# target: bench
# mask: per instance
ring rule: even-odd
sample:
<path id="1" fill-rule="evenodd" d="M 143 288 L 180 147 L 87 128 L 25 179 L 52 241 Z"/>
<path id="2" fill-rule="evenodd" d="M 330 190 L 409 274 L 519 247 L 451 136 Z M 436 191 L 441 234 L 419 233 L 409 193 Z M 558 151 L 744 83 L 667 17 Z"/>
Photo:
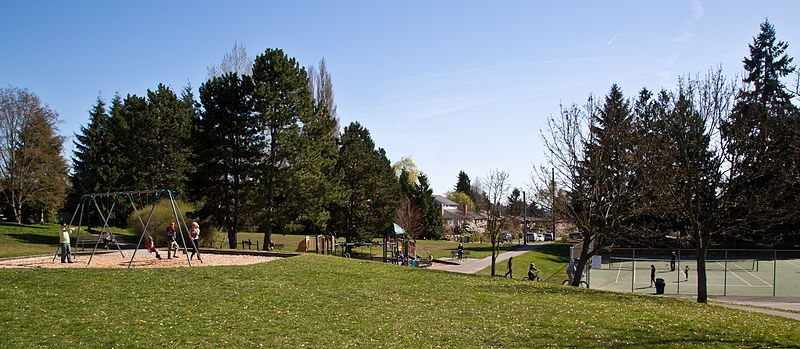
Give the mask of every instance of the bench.
<path id="1" fill-rule="evenodd" d="M 424 258 L 418 258 L 417 261 L 417 266 L 420 267 L 428 267 L 432 266 L 432 259 Z"/>
<path id="2" fill-rule="evenodd" d="M 470 255 L 470 251 L 466 250 L 462 250 L 464 251 L 461 251 L 461 259 L 465 258 Z M 451 253 L 453 257 L 453 259 L 455 259 L 459 257 L 459 251 L 451 251 Z"/>

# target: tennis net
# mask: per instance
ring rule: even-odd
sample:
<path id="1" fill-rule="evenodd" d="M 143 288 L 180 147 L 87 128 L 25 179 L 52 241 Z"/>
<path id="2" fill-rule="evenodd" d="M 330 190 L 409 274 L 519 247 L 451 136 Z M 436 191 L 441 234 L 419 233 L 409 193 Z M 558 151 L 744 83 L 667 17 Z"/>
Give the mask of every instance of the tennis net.
<path id="1" fill-rule="evenodd" d="M 649 270 L 652 264 L 657 270 L 670 269 L 670 260 L 659 258 L 644 258 L 616 257 L 608 257 L 608 265 L 610 269 L 616 269 L 629 270 L 633 268 L 640 270 Z M 706 259 L 706 270 L 752 271 L 758 271 L 758 259 L 754 258 L 747 258 L 743 259 Z M 683 259 L 675 261 L 675 268 L 683 268 L 688 265 L 692 271 L 696 270 L 696 260 Z"/>

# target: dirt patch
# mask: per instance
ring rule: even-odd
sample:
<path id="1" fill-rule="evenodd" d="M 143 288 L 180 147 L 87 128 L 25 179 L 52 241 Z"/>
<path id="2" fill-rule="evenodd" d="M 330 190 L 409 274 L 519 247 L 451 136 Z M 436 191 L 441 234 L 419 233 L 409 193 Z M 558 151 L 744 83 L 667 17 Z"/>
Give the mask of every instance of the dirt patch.
<path id="1" fill-rule="evenodd" d="M 52 255 L 48 256 L 38 256 L 0 260 L 0 268 L 127 268 L 134 250 L 124 250 L 125 258 L 118 251 L 97 253 L 91 258 L 91 263 L 87 265 L 90 255 L 86 254 L 76 255 L 72 263 L 60 263 L 60 255 L 53 261 Z M 196 257 L 190 261 L 192 266 L 247 265 L 270 261 L 282 258 L 283 257 L 203 253 L 201 262 Z M 157 259 L 153 253 L 149 253 L 145 250 L 139 250 L 136 255 L 131 265 L 132 268 L 156 268 L 185 267 L 189 266 L 186 255 L 179 251 L 178 258 L 166 259 L 166 253 L 162 254 L 162 259 Z"/>

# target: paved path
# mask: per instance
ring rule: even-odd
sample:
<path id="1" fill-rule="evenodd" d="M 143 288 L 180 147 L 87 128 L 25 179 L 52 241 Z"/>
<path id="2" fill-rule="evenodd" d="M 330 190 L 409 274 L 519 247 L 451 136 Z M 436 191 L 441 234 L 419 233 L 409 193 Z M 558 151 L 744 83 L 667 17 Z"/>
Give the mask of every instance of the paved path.
<path id="1" fill-rule="evenodd" d="M 794 297 L 772 297 L 750 296 L 708 296 L 709 303 L 715 305 L 748 311 L 756 312 L 800 320 L 800 313 L 780 310 L 800 311 L 800 298 Z M 690 296 L 679 296 L 682 298 L 695 298 L 695 296 Z M 774 308 L 772 309 L 763 309 L 765 308 Z"/>
<path id="2" fill-rule="evenodd" d="M 490 266 L 491 264 L 491 256 L 480 259 L 465 259 L 461 264 L 449 266 L 442 269 L 443 270 L 453 272 L 468 274 L 473 274 Z M 511 257 L 515 257 L 523 254 L 529 251 L 537 249 L 550 243 L 527 245 L 515 250 L 501 253 L 496 257 L 496 263 L 506 260 Z"/>

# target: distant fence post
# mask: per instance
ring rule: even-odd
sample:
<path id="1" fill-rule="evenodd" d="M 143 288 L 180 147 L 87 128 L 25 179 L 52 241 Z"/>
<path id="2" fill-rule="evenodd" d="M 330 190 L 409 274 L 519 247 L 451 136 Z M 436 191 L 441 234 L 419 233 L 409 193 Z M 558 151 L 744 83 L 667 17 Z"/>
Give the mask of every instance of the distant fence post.
<path id="1" fill-rule="evenodd" d="M 776 295 L 776 279 L 777 259 L 777 250 L 774 250 L 773 253 L 774 253 L 773 262 L 773 297 L 777 296 Z"/>
<path id="2" fill-rule="evenodd" d="M 632 269 L 631 288 L 631 292 L 634 293 L 634 289 L 635 271 L 635 261 L 636 263 L 635 256 L 635 248 L 633 248 L 632 251 Z"/>
<path id="3" fill-rule="evenodd" d="M 723 292 L 723 296 L 726 296 L 727 294 L 727 272 L 728 274 L 727 262 L 728 250 L 726 249 L 724 254 L 725 258 L 724 267 L 724 281 Z"/>
<path id="4" fill-rule="evenodd" d="M 678 295 L 682 294 L 681 293 L 681 250 L 679 246 L 678 251 Z"/>

